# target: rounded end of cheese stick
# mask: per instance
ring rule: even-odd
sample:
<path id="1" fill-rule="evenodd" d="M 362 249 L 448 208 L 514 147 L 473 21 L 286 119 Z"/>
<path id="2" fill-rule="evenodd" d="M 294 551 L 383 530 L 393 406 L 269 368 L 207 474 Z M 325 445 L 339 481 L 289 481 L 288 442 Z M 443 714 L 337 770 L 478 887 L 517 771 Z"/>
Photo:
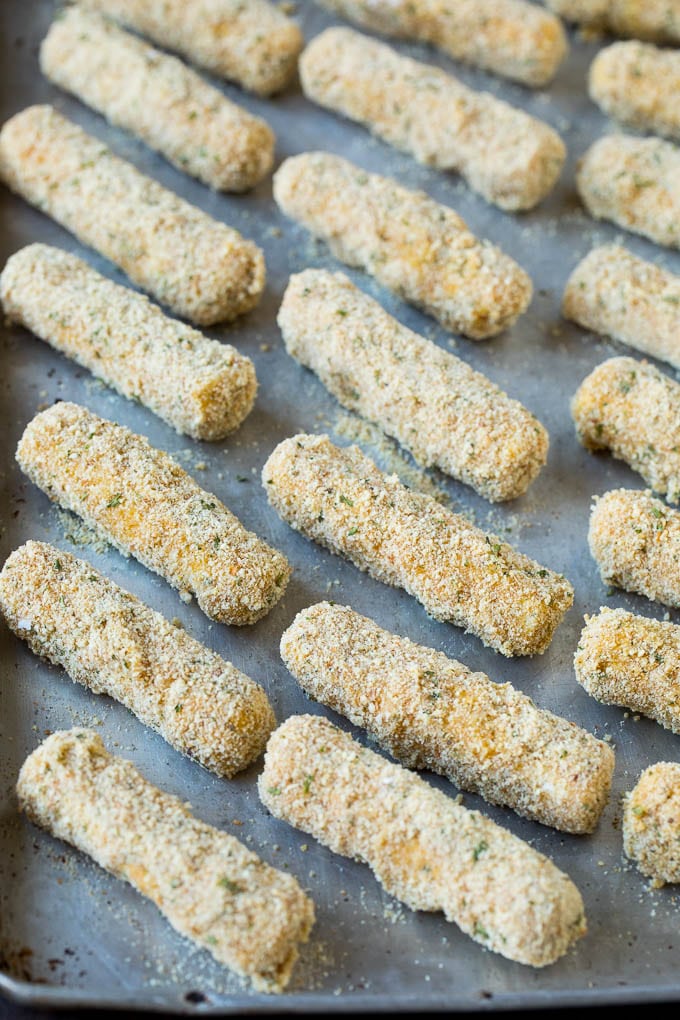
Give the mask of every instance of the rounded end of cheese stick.
<path id="1" fill-rule="evenodd" d="M 659 762 L 643 770 L 637 784 L 624 799 L 623 826 L 624 851 L 627 857 L 634 861 L 642 873 L 652 878 L 656 886 L 680 882 L 680 764 L 673 762 Z"/>

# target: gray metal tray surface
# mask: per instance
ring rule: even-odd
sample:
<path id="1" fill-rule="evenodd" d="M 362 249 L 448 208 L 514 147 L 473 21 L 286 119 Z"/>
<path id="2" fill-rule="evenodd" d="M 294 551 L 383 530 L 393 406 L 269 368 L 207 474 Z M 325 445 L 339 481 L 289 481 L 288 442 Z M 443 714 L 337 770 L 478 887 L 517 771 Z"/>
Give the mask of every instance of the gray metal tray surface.
<path id="1" fill-rule="evenodd" d="M 663 618 L 664 608 L 602 586 L 585 542 L 591 497 L 615 486 L 643 487 L 639 477 L 608 456 L 591 456 L 575 440 L 568 402 L 583 377 L 618 347 L 560 320 L 560 296 L 569 271 L 593 244 L 617 237 L 615 228 L 592 221 L 581 207 L 573 185 L 576 159 L 609 125 L 587 98 L 584 76 L 599 44 L 572 33 L 570 58 L 548 91 L 533 93 L 449 61 L 424 47 L 399 44 L 400 50 L 445 67 L 554 124 L 568 142 L 569 160 L 559 185 L 537 212 L 506 216 L 469 191 L 455 176 L 429 170 L 373 139 L 363 129 L 312 106 L 295 87 L 267 102 L 222 85 L 225 92 L 267 119 L 278 134 L 277 160 L 318 147 L 340 153 L 371 170 L 389 174 L 457 209 L 476 233 L 497 242 L 529 271 L 536 287 L 533 305 L 512 330 L 489 342 L 474 343 L 452 336 L 360 273 L 349 274 L 403 322 L 466 359 L 530 407 L 550 430 L 550 461 L 523 499 L 493 507 L 464 486 L 433 472 L 426 477 L 394 446 L 344 412 L 315 377 L 287 356 L 274 320 L 289 274 L 310 265 L 342 268 L 323 248 L 276 210 L 268 180 L 250 194 L 235 198 L 210 192 L 46 82 L 38 70 L 37 49 L 55 11 L 53 3 L 4 0 L 0 7 L 2 121 L 30 103 L 50 101 L 152 176 L 261 244 L 267 256 L 268 282 L 263 301 L 251 315 L 211 335 L 228 339 L 255 361 L 260 384 L 256 407 L 239 431 L 221 444 L 202 444 L 180 437 L 147 410 L 121 398 L 27 332 L 4 325 L 0 334 L 0 491 L 2 560 L 25 539 L 46 540 L 82 556 L 264 685 L 280 721 L 300 711 L 327 714 L 364 743 L 365 735 L 304 697 L 277 654 L 280 635 L 300 609 L 326 597 L 352 606 L 384 626 L 520 688 L 541 705 L 612 741 L 618 755 L 612 797 L 592 837 L 565 836 L 465 794 L 463 803 L 481 810 L 554 859 L 583 891 L 590 932 L 563 960 L 541 971 L 523 967 L 482 949 L 441 916 L 411 912 L 383 892 L 367 867 L 343 859 L 266 813 L 255 794 L 259 762 L 232 781 L 220 780 L 177 753 L 120 706 L 71 682 L 63 671 L 40 661 L 0 625 L 0 991 L 25 1003 L 74 1006 L 83 1004 L 206 1012 L 513 1008 L 679 998 L 679 905 L 674 887 L 654 890 L 621 854 L 620 799 L 647 764 L 679 757 L 679 739 L 652 722 L 595 702 L 576 683 L 571 662 L 584 617 L 604 604 Z M 47 732 L 76 725 L 96 726 L 109 747 L 135 762 L 151 781 L 189 801 L 198 817 L 236 835 L 266 860 L 294 874 L 315 900 L 318 920 L 288 990 L 281 998 L 256 994 L 171 929 L 153 905 L 80 854 L 28 824 L 17 812 L 14 786 L 21 763 Z M 409 595 L 380 584 L 291 531 L 269 507 L 259 479 L 260 468 L 276 443 L 298 431 L 327 431 L 342 444 L 357 436 L 370 454 L 414 484 L 436 484 L 455 507 L 572 580 L 576 600 L 545 655 L 509 661 L 452 626 L 433 621 Z M 89 544 L 76 526 L 21 475 L 13 458 L 17 440 L 34 413 L 58 399 L 71 399 L 130 427 L 176 457 L 251 528 L 288 555 L 295 569 L 287 594 L 264 621 L 241 630 L 214 624 L 161 580 L 115 551 Z M 39 239 L 74 251 L 119 282 L 123 276 L 43 215 L 2 189 L 1 262 L 21 246 Z M 629 235 L 624 241 L 633 251 L 680 272 L 680 257 Z M 334 20 L 310 2 L 297 4 L 297 15 L 309 39 Z M 459 792 L 440 777 L 426 779 L 453 797 Z"/>

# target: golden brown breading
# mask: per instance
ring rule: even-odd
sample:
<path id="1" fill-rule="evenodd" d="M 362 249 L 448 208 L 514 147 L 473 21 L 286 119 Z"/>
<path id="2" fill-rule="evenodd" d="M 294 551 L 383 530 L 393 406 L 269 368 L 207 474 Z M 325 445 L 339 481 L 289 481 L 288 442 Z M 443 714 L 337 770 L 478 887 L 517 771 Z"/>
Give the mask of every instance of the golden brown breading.
<path id="1" fill-rule="evenodd" d="M 635 861 L 642 873 L 654 879 L 656 885 L 680 882 L 680 764 L 673 762 L 660 762 L 644 769 L 634 789 L 627 795 L 624 803 L 623 824 L 624 849 L 627 856 Z"/>
<path id="2" fill-rule="evenodd" d="M 673 138 L 680 138 L 680 53 L 669 50 L 662 50 L 650 44 L 629 41 L 616 43 L 602 49 L 592 63 L 589 74 L 589 93 L 594 102 L 607 114 L 622 123 L 633 128 Z"/>
<path id="3" fill-rule="evenodd" d="M 567 20 L 619 35 L 670 43 L 680 43 L 680 0 L 546 0 L 547 6 Z"/>

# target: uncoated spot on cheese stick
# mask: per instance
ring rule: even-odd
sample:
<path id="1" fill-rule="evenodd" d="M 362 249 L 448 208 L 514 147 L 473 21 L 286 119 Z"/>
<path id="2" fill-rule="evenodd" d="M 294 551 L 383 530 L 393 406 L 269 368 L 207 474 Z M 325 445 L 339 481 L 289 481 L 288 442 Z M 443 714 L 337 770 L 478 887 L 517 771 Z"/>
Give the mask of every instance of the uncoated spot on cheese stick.
<path id="1" fill-rule="evenodd" d="M 53 733 L 25 760 L 17 784 L 18 805 L 30 820 L 93 858 L 95 862 L 149 898 L 178 932 L 211 953 L 215 960 L 248 979 L 259 992 L 280 992 L 286 987 L 302 943 L 306 942 L 314 920 L 314 906 L 293 877 L 271 868 L 231 835 L 218 830 L 194 817 L 184 802 L 150 784 L 130 762 L 109 753 L 98 734 L 85 728 Z"/>
<path id="2" fill-rule="evenodd" d="M 579 23 L 619 35 L 670 43 L 680 43 L 680 0 L 546 0 L 547 6 L 567 20 Z"/>
<path id="3" fill-rule="evenodd" d="M 669 50 L 662 50 L 650 44 L 630 41 L 616 43 L 601 49 L 589 69 L 589 93 L 594 102 L 607 114 L 627 126 L 676 139 L 680 138 L 680 53 Z"/>

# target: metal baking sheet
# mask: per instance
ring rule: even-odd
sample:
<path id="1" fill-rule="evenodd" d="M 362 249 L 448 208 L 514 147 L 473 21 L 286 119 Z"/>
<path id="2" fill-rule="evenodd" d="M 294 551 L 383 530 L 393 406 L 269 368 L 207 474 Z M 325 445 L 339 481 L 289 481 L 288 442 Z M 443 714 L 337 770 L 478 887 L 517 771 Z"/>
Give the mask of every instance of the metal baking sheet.
<path id="1" fill-rule="evenodd" d="M 640 487 L 640 478 L 609 457 L 588 455 L 574 439 L 568 401 L 583 377 L 617 347 L 560 321 L 559 300 L 568 271 L 594 243 L 614 239 L 618 231 L 587 218 L 574 191 L 575 159 L 609 126 L 585 95 L 585 74 L 599 44 L 572 35 L 572 54 L 549 92 L 533 93 L 472 70 L 455 69 L 465 81 L 495 93 L 554 124 L 569 144 L 569 160 L 560 184 L 538 211 L 513 218 L 485 204 L 452 176 L 431 171 L 370 138 L 365 131 L 307 103 L 295 87 L 273 101 L 259 101 L 224 85 L 225 92 L 269 120 L 278 136 L 277 160 L 313 148 L 333 150 L 456 207 L 476 233 L 502 244 L 531 274 L 536 288 L 532 308 L 510 332 L 482 344 L 455 338 L 357 272 L 349 275 L 405 323 L 465 358 L 529 406 L 548 427 L 552 439 L 549 463 L 524 498 L 493 508 L 465 487 L 434 473 L 429 476 L 457 508 L 573 580 L 576 601 L 545 656 L 509 661 L 451 626 L 435 622 L 405 593 L 387 588 L 292 532 L 267 505 L 258 472 L 275 443 L 299 430 L 328 431 L 343 443 L 356 433 L 384 465 L 414 478 L 414 464 L 369 432 L 363 435 L 315 378 L 286 356 L 274 319 L 289 274 L 310 265 L 337 267 L 327 251 L 276 212 L 269 180 L 245 197 L 226 197 L 208 191 L 47 83 L 38 72 L 37 49 L 54 12 L 53 3 L 4 0 L 0 7 L 2 120 L 30 103 L 50 101 L 161 182 L 257 241 L 267 253 L 268 283 L 261 307 L 240 322 L 211 334 L 232 341 L 255 361 L 261 386 L 255 410 L 235 436 L 217 445 L 199 444 L 178 436 L 148 411 L 119 397 L 25 331 L 4 326 L 0 335 L 1 559 L 27 538 L 46 540 L 82 556 L 265 685 L 280 721 L 295 712 L 325 712 L 306 701 L 277 655 L 279 636 L 300 608 L 327 597 L 353 606 L 389 629 L 436 648 L 528 693 L 540 704 L 613 741 L 617 754 L 613 794 L 593 837 L 564 836 L 465 794 L 464 803 L 480 809 L 551 857 L 578 883 L 586 903 L 590 933 L 563 960 L 537 972 L 483 950 L 440 916 L 412 913 L 384 893 L 366 867 L 340 858 L 264 812 L 254 790 L 259 764 L 229 783 L 183 758 L 118 705 L 71 683 L 62 671 L 39 661 L 1 625 L 0 630 L 0 990 L 29 1004 L 113 1006 L 206 1012 L 510 1008 L 679 998 L 678 892 L 671 887 L 655 890 L 622 857 L 619 798 L 649 763 L 679 757 L 679 740 L 654 723 L 595 703 L 575 683 L 571 661 L 585 613 L 607 604 L 661 617 L 665 611 L 641 598 L 604 590 L 586 546 L 590 497 L 617 485 Z M 190 801 L 197 816 L 238 836 L 268 861 L 293 873 L 315 899 L 318 921 L 287 993 L 281 999 L 255 994 L 172 930 L 150 903 L 76 852 L 33 828 L 17 815 L 13 789 L 20 763 L 46 733 L 76 724 L 97 726 L 108 746 L 136 762 L 150 780 Z M 33 413 L 60 397 L 75 400 L 136 430 L 175 456 L 254 530 L 286 553 L 295 569 L 283 602 L 253 628 L 232 629 L 212 623 L 158 578 L 116 552 L 92 546 L 20 473 L 13 459 L 16 442 Z M 2 190 L 1 261 L 22 245 L 38 240 L 64 246 L 118 281 L 122 275 L 41 214 Z M 296 9 L 308 38 L 333 21 L 309 1 Z M 680 272 L 680 257 L 628 236 L 632 250 Z M 453 69 L 452 63 L 423 47 L 400 45 L 400 50 Z M 426 777 L 452 796 L 458 792 L 443 779 Z"/>

